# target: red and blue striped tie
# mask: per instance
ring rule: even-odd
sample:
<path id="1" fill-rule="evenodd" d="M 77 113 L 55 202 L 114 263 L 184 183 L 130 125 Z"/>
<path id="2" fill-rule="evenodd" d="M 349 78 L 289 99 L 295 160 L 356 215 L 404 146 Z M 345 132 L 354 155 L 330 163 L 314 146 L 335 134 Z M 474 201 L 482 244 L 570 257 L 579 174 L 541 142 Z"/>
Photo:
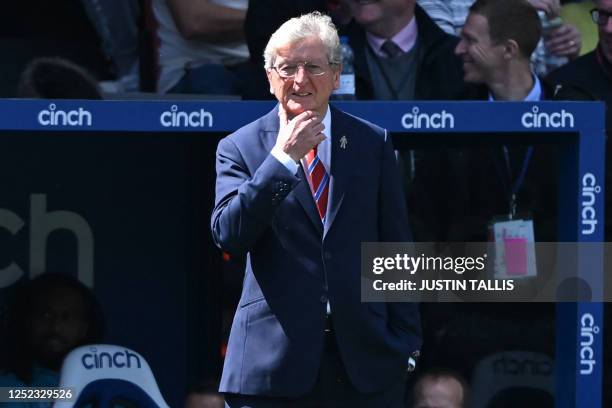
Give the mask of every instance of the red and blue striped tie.
<path id="1" fill-rule="evenodd" d="M 310 177 L 312 193 L 322 222 L 324 223 L 326 214 L 329 188 L 329 176 L 326 171 L 324 166 L 317 154 L 317 145 L 311 151 L 306 154 L 306 160 L 308 177 Z"/>

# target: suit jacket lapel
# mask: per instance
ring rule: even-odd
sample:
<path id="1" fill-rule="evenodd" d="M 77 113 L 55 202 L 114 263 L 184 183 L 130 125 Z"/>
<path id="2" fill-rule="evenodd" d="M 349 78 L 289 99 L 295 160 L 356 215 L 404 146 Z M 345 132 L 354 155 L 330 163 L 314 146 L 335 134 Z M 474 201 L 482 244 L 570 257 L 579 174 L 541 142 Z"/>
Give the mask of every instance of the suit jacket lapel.
<path id="1" fill-rule="evenodd" d="M 279 129 L 278 106 L 277 104 L 276 107 L 266 115 L 262 118 L 261 127 L 261 135 L 262 145 L 264 152 L 264 160 L 275 145 Z"/>
<path id="2" fill-rule="evenodd" d="M 350 175 L 351 151 L 352 146 L 349 142 L 342 148 L 342 141 L 344 137 L 347 142 L 350 140 L 349 128 L 345 121 L 346 118 L 344 114 L 335 108 L 331 108 L 332 118 L 332 126 L 330 184 L 328 211 L 327 213 L 328 217 L 323 236 L 325 236 L 331 227 L 342 204 L 345 193 L 349 175 Z"/>
<path id="3" fill-rule="evenodd" d="M 296 185 L 293 191 L 296 199 L 301 205 L 312 223 L 319 234 L 323 234 L 323 227 L 310 188 L 309 184 L 301 164 L 300 163 L 297 175 L 302 181 Z M 269 154 L 276 142 L 279 130 L 278 105 L 277 107 L 263 118 L 262 129 L 262 140 L 265 151 Z"/>

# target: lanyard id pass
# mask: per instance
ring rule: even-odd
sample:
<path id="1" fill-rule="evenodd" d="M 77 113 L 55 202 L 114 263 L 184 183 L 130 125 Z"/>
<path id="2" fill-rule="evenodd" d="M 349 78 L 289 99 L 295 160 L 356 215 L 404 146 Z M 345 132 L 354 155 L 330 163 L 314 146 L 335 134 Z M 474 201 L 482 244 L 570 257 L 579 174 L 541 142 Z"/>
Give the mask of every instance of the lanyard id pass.
<path id="1" fill-rule="evenodd" d="M 516 217 L 517 203 L 517 195 L 525 179 L 527 171 L 533 152 L 533 147 L 529 146 L 526 151 L 523 160 L 518 176 L 514 180 L 513 178 L 511 162 L 507 146 L 503 146 L 504 166 L 503 170 L 498 169 L 499 177 L 509 202 L 508 209 L 509 209 L 508 218 L 511 220 Z"/>
<path id="2" fill-rule="evenodd" d="M 499 279 L 514 279 L 536 277 L 537 273 L 534 232 L 533 221 L 530 219 L 512 219 L 514 220 L 496 221 L 491 224 L 489 228 L 492 235 L 495 250 L 494 263 L 494 278 Z"/>
<path id="3" fill-rule="evenodd" d="M 509 152 L 507 147 L 503 145 L 504 166 L 497 166 L 500 180 L 509 203 L 507 219 L 498 218 L 489 224 L 489 235 L 495 244 L 494 276 L 499 279 L 512 279 L 533 277 L 537 276 L 537 272 L 535 252 L 534 225 L 533 220 L 525 217 L 517 217 L 517 195 L 525 180 L 527 171 L 533 152 L 533 146 L 528 147 L 524 155 L 517 178 L 513 178 Z"/>

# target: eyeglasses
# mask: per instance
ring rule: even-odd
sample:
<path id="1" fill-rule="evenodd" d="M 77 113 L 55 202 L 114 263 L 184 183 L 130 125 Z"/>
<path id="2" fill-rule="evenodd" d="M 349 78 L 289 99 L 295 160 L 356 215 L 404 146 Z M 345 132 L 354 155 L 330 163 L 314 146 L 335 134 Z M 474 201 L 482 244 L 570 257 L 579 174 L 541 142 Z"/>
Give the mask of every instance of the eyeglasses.
<path id="1" fill-rule="evenodd" d="M 311 76 L 320 76 L 326 73 L 327 67 L 323 65 L 309 62 L 302 62 L 304 63 L 291 64 L 287 64 L 276 67 L 275 65 L 271 68 L 276 71 L 281 78 L 285 79 L 294 78 L 298 71 L 300 67 L 303 67 L 307 74 Z M 338 65 L 335 63 L 331 62 L 327 62 L 327 66 Z"/>
<path id="2" fill-rule="evenodd" d="M 612 15 L 612 13 L 594 8 L 594 9 L 590 10 L 590 12 L 593 22 L 601 26 L 605 26 L 607 24 L 609 19 Z"/>

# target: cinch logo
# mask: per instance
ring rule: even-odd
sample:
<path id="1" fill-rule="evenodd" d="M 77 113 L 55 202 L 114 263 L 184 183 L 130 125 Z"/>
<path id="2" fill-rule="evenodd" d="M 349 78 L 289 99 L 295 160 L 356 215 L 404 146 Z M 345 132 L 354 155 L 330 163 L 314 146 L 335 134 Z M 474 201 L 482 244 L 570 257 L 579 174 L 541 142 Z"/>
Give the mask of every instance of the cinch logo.
<path id="1" fill-rule="evenodd" d="M 597 363 L 594 359 L 594 351 L 592 347 L 594 340 L 594 336 L 598 334 L 600 330 L 595 324 L 594 318 L 589 312 L 582 315 L 580 322 L 581 324 L 581 330 L 580 335 L 581 339 L 580 344 L 580 364 L 581 368 L 580 373 L 582 375 L 590 375 L 593 370 L 593 366 Z"/>
<path id="2" fill-rule="evenodd" d="M 49 109 L 40 111 L 37 116 L 39 124 L 43 126 L 92 126 L 92 113 L 80 107 L 78 110 L 65 111 L 57 109 L 56 105 L 52 103 L 49 105 Z"/>
<path id="3" fill-rule="evenodd" d="M 540 113 L 538 106 L 533 106 L 531 112 L 527 112 L 522 115 L 521 122 L 525 128 L 557 128 L 574 127 L 574 115 L 562 109 L 561 112 L 547 113 L 544 112 Z"/>
<path id="4" fill-rule="evenodd" d="M 213 115 L 203 109 L 196 111 L 189 112 L 179 111 L 177 105 L 172 105 L 169 111 L 163 112 L 160 117 L 160 122 L 163 127 L 213 127 Z"/>
<path id="5" fill-rule="evenodd" d="M 69 231 L 75 237 L 78 274 L 79 280 L 90 287 L 93 287 L 94 272 L 94 236 L 90 225 L 84 217 L 72 211 L 62 210 L 47 211 L 47 196 L 43 194 L 31 194 L 29 215 L 22 216 L 8 209 L 0 208 L 0 235 L 4 235 L 6 230 L 12 236 L 28 233 L 30 278 L 46 271 L 47 260 L 47 247 L 53 232 L 60 230 Z M 25 273 L 20 265 L 8 258 L 9 265 L 5 267 L 4 261 L 0 261 L 0 288 L 7 287 L 19 280 Z M 1 260 L 7 257 L 0 257 Z"/>
<path id="6" fill-rule="evenodd" d="M 130 353 L 128 350 L 120 351 L 114 353 L 102 352 L 98 354 L 96 347 L 90 348 L 91 353 L 84 354 L 81 359 L 83 365 L 87 370 L 106 368 L 131 368 L 133 363 L 139 368 L 141 368 L 141 362 L 139 356 L 134 353 Z"/>
<path id="7" fill-rule="evenodd" d="M 584 235 L 590 235 L 594 233 L 598 222 L 596 216 L 596 212 L 594 207 L 596 200 L 596 194 L 601 193 L 601 187 L 597 184 L 595 176 L 591 173 L 586 173 L 582 179 L 582 208 L 581 215 L 583 228 L 581 232 Z"/>
<path id="8" fill-rule="evenodd" d="M 454 128 L 454 115 L 448 113 L 444 110 L 438 113 L 429 114 L 427 113 L 418 113 L 420 112 L 418 107 L 414 107 L 411 113 L 404 114 L 402 118 L 402 126 L 407 129 L 444 129 L 448 128 L 450 129 Z"/>
<path id="9" fill-rule="evenodd" d="M 539 360 L 527 358 L 522 359 L 513 357 L 504 356 L 504 357 L 498 359 L 493 362 L 494 374 L 515 375 L 530 375 L 551 376 L 553 372 L 553 368 L 551 362 L 546 359 Z"/>

